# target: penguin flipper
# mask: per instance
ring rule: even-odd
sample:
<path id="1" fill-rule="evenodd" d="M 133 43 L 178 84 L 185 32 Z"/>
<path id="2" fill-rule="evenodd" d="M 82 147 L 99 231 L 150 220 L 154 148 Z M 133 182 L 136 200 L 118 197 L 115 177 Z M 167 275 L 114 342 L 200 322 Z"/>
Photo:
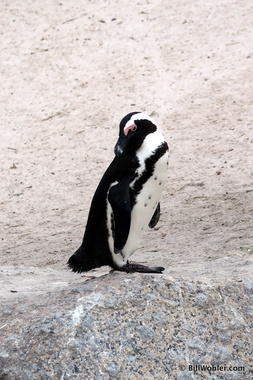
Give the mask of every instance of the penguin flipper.
<path id="1" fill-rule="evenodd" d="M 149 227 L 152 228 L 154 228 L 158 222 L 160 217 L 161 212 L 160 211 L 160 204 L 159 202 L 154 213 L 149 223 Z"/>
<path id="2" fill-rule="evenodd" d="M 129 233 L 131 221 L 131 206 L 129 190 L 129 179 L 125 179 L 110 188 L 108 196 L 109 203 L 110 203 L 113 211 L 114 221 L 114 251 L 116 254 L 121 252 L 123 248 L 126 243 Z"/>

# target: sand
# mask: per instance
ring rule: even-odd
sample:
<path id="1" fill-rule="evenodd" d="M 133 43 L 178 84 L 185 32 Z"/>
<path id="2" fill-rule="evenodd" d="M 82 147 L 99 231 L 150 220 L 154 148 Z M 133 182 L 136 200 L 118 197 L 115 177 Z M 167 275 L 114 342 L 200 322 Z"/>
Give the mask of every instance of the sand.
<path id="1" fill-rule="evenodd" d="M 31 279 L 33 284 L 25 287 L 28 292 L 39 288 L 45 290 L 57 282 L 66 285 L 86 278 L 68 272 L 65 263 L 81 242 L 92 196 L 101 177 L 113 157 L 113 148 L 118 136 L 118 123 L 124 115 L 132 111 L 142 111 L 152 116 L 162 129 L 170 148 L 170 164 L 167 184 L 161 201 L 162 213 L 161 219 L 155 230 L 146 231 L 139 249 L 132 258 L 149 265 L 162 265 L 166 267 L 165 277 L 219 281 L 225 278 L 240 280 L 253 274 L 253 235 L 252 231 L 253 193 L 253 31 L 252 24 L 253 4 L 251 0 L 214 0 L 206 2 L 195 0 L 129 2 L 125 0 L 89 1 L 14 0 L 2 2 L 0 15 L 1 61 L 0 77 L 1 81 L 0 198 L 1 213 L 0 254 L 2 289 L 9 298 L 22 291 L 24 283 Z M 97 276 L 110 270 L 106 268 L 90 272 Z"/>

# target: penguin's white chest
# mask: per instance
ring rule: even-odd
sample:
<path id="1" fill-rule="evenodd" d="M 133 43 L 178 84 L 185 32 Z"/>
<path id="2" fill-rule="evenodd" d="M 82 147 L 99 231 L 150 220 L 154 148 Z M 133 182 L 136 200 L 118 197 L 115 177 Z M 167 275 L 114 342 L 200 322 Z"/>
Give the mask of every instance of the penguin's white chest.
<path id="1" fill-rule="evenodd" d="M 153 172 L 149 179 L 144 183 L 142 188 L 136 198 L 131 214 L 131 222 L 129 234 L 127 241 L 124 247 L 122 252 L 126 261 L 129 258 L 139 246 L 143 232 L 147 227 L 155 211 L 160 199 L 162 192 L 164 188 L 167 176 L 168 157 L 168 153 L 166 153 L 155 163 Z M 135 184 L 133 182 L 132 186 Z"/>

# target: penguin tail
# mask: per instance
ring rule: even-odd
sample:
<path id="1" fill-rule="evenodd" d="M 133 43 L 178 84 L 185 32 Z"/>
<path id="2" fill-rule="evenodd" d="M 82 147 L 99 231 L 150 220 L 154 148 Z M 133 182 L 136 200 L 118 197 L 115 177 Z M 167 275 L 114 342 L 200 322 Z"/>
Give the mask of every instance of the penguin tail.
<path id="1" fill-rule="evenodd" d="M 101 266 L 93 258 L 86 254 L 82 246 L 69 258 L 69 259 L 67 263 L 68 267 L 74 272 L 79 272 L 77 273 L 86 272 L 90 270 Z"/>

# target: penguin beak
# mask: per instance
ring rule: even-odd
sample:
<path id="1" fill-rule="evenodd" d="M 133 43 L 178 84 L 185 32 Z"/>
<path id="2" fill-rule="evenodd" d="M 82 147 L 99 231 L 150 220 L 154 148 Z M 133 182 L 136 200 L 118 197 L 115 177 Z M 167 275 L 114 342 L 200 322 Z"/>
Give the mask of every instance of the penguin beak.
<path id="1" fill-rule="evenodd" d="M 128 140 L 126 137 L 127 136 L 120 136 L 114 148 L 114 152 L 116 156 L 118 156 L 122 154 L 127 144 Z"/>

